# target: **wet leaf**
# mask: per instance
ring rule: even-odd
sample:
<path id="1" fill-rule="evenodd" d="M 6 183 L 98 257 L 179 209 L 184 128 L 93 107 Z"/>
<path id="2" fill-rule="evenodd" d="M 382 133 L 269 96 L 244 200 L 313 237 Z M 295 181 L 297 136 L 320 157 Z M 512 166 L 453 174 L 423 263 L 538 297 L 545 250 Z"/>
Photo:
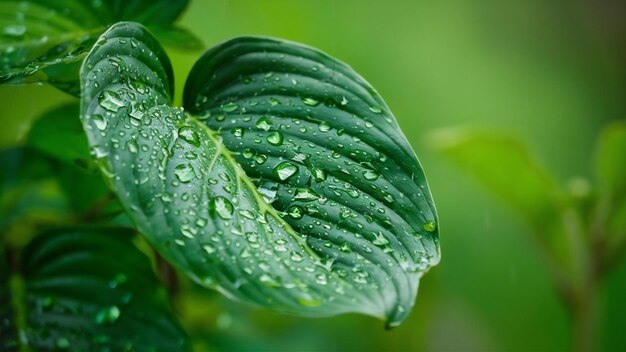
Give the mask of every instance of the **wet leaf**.
<path id="1" fill-rule="evenodd" d="M 185 336 L 169 309 L 165 292 L 153 272 L 148 259 L 133 245 L 131 233 L 118 229 L 68 229 L 45 233 L 35 238 L 21 254 L 20 274 L 14 274 L 9 282 L 7 269 L 0 272 L 0 314 L 6 318 L 2 322 L 0 347 L 4 350 L 16 350 L 24 346 L 39 351 L 78 350 L 121 350 L 158 351 L 189 350 Z"/>
<path id="2" fill-rule="evenodd" d="M 160 46 L 142 26 L 131 23 L 118 23 L 105 33 L 88 56 L 81 71 L 83 123 L 93 152 L 104 174 L 137 226 L 163 256 L 202 285 L 218 289 L 228 296 L 285 313 L 308 316 L 326 316 L 355 311 L 386 319 L 389 325 L 398 325 L 412 310 L 420 276 L 439 260 L 437 217 L 423 171 L 391 112 L 373 88 L 347 66 L 315 50 L 293 43 L 261 38 L 239 38 L 208 51 L 193 68 L 185 93 L 185 110 L 171 107 L 172 83 L 170 63 Z"/>
<path id="3" fill-rule="evenodd" d="M 168 38 L 168 28 L 174 29 L 180 48 L 190 44 L 197 47 L 198 40 L 188 33 L 180 35 L 183 30 L 170 26 L 187 6 L 188 0 L 167 0 L 149 1 L 145 0 L 119 1 L 114 0 L 92 1 L 71 0 L 63 1 L 31 0 L 25 1 L 10 0 L 0 3 L 0 84 L 16 84 L 34 82 L 48 82 L 74 95 L 79 95 L 78 74 L 80 64 L 98 36 L 112 23 L 124 20 L 132 20 L 141 22 Z"/>

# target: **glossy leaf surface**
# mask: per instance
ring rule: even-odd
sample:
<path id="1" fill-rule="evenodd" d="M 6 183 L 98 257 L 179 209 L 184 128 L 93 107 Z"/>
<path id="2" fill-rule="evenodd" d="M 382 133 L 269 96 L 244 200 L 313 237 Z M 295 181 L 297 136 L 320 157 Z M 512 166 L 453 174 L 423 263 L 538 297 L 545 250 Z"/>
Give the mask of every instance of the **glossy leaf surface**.
<path id="1" fill-rule="evenodd" d="M 141 0 L 122 1 L 112 0 L 97 1 L 63 0 L 59 1 L 37 0 L 20 1 L 7 0 L 0 2 L 0 83 L 15 84 L 33 82 L 47 82 L 78 96 L 78 70 L 83 59 L 96 39 L 109 25 L 121 20 L 133 20 L 143 23 L 156 31 L 167 39 L 173 36 L 179 41 L 169 40 L 183 46 L 191 46 L 197 48 L 199 41 L 187 32 L 171 25 L 187 6 L 188 0 L 159 0 L 155 1 Z M 167 34 L 170 28 L 175 34 Z"/>
<path id="2" fill-rule="evenodd" d="M 386 105 L 370 85 L 345 65 L 317 51 L 297 44 L 262 38 L 240 38 L 210 50 L 195 66 L 185 92 L 186 113 L 181 109 L 171 107 L 171 67 L 161 48 L 141 26 L 131 23 L 119 23 L 102 36 L 86 60 L 81 73 L 83 93 L 82 119 L 93 151 L 106 176 L 140 230 L 165 257 L 202 284 L 219 289 L 226 295 L 290 314 L 322 317 L 347 312 L 359 312 L 387 319 L 390 326 L 400 323 L 412 308 L 420 275 L 439 260 L 437 218 L 424 175 L 414 154 Z M 297 82 L 283 81 L 286 72 Z"/>
<path id="3" fill-rule="evenodd" d="M 154 274 L 147 258 L 133 245 L 131 233 L 120 229 L 70 229 L 45 233 L 35 238 L 21 254 L 20 273 L 12 278 L 10 283 L 12 322 L 7 328 L 20 333 L 3 338 L 3 347 L 11 350 L 23 347 L 39 351 L 74 350 L 121 350 L 156 351 L 189 350 L 185 336 L 169 309 L 165 292 Z M 0 292 L 7 292 L 6 280 Z"/>

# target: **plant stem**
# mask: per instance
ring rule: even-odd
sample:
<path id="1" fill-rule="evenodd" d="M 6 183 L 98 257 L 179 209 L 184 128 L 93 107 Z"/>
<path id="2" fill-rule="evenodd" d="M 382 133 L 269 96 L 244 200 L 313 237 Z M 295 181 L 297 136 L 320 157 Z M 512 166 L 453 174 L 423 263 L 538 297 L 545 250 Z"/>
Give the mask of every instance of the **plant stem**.
<path id="1" fill-rule="evenodd" d="M 588 285 L 580 291 L 577 298 L 577 302 L 572 313 L 572 350 L 576 352 L 590 352 L 594 350 L 595 334 L 596 308 L 596 296 L 597 286 L 595 282 L 588 282 Z"/>

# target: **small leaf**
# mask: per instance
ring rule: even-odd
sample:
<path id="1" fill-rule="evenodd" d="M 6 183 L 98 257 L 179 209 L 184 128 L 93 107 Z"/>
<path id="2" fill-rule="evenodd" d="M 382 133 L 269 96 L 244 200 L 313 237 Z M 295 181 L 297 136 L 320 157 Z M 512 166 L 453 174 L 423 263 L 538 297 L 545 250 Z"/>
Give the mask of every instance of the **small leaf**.
<path id="1" fill-rule="evenodd" d="M 603 192 L 613 198 L 626 198 L 626 123 L 620 122 L 608 126 L 603 132 L 600 137 L 596 157 L 596 167 L 597 173 Z"/>
<path id="2" fill-rule="evenodd" d="M 188 0 L 134 0 L 120 2 L 116 0 L 91 1 L 73 0 L 64 1 L 30 0 L 24 1 L 11 0 L 0 3 L 0 84 L 16 84 L 34 82 L 48 82 L 69 93 L 79 96 L 78 73 L 81 62 L 97 38 L 109 24 L 123 20 L 136 20 L 164 34 L 166 28 L 173 28 L 178 34 L 173 34 L 181 41 L 187 41 L 195 47 L 197 40 L 192 36 L 179 34 L 182 30 L 170 26 L 187 6 Z M 180 47 L 188 45 L 181 42 Z"/>
<path id="3" fill-rule="evenodd" d="M 133 246 L 131 234 L 124 230 L 112 229 L 70 229 L 51 232 L 40 235 L 31 242 L 21 255 L 21 276 L 13 275 L 10 284 L 10 301 L 6 295 L 8 291 L 5 270 L 0 276 L 0 304 L 4 316 L 9 312 L 10 321 L 2 331 L 4 348 L 27 346 L 37 351 L 60 350 L 152 350 L 157 351 L 189 350 L 184 334 L 169 310 L 165 292 L 152 271 L 149 260 Z"/>
<path id="4" fill-rule="evenodd" d="M 286 313 L 308 316 L 326 316 L 349 312 L 358 312 L 387 319 L 390 325 L 398 325 L 408 314 L 413 305 L 420 276 L 439 260 L 437 217 L 423 171 L 391 112 L 371 86 L 345 65 L 313 49 L 298 44 L 263 38 L 242 38 L 222 44 L 206 53 L 193 70 L 185 92 L 185 106 L 194 116 L 171 106 L 171 66 L 161 47 L 141 25 L 119 22 L 103 35 L 88 56 L 82 68 L 82 118 L 88 138 L 104 174 L 139 229 L 163 256 L 204 286 L 217 288 L 228 296 Z M 140 44 L 135 48 L 119 43 L 133 39 Z M 251 74 L 255 84 L 244 82 Z M 290 79 L 299 79 L 300 87 Z"/>
<path id="5" fill-rule="evenodd" d="M 196 51 L 204 49 L 205 47 L 202 41 L 187 29 L 173 25 L 175 26 L 150 28 L 151 31 L 163 46 L 180 50 L 189 51 Z"/>
<path id="6" fill-rule="evenodd" d="M 54 109 L 46 113 L 37 120 L 30 129 L 28 136 L 28 144 L 37 150 L 54 158 L 71 165 L 77 166 L 84 169 L 89 169 L 92 159 L 89 153 L 89 146 L 79 118 L 79 105 L 73 102 Z"/>
<path id="7" fill-rule="evenodd" d="M 604 222 L 611 237 L 608 240 L 615 249 L 616 257 L 626 250 L 626 123 L 620 122 L 612 124 L 605 128 L 600 137 L 596 155 L 596 171 L 600 186 L 600 201 L 599 214 Z"/>
<path id="8" fill-rule="evenodd" d="M 523 213 L 532 224 L 543 227 L 547 224 L 553 223 L 560 208 L 560 192 L 558 187 L 547 171 L 540 165 L 530 153 L 522 142 L 513 137 L 503 134 L 453 129 L 435 132 L 431 134 L 429 140 L 431 145 L 442 152 L 462 168 L 470 173 L 485 185 L 488 189 L 502 198 Z"/>

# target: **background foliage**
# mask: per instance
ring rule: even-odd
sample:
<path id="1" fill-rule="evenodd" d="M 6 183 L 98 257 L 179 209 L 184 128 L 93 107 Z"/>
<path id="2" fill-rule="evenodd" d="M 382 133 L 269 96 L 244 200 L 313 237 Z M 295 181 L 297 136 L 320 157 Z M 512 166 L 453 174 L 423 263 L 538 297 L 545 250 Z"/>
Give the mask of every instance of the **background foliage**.
<path id="1" fill-rule="evenodd" d="M 504 130 L 519 137 L 560 184 L 578 186 L 595 177 L 592 169 L 596 139 L 606 124 L 626 118 L 626 64 L 624 6 L 618 0 L 599 2 L 576 0 L 570 2 L 518 1 L 483 2 L 454 0 L 445 2 L 303 1 L 194 1 L 180 20 L 209 46 L 238 35 L 253 34 L 275 36 L 310 44 L 350 64 L 377 88 L 390 106 L 426 170 L 442 222 L 441 236 L 443 261 L 423 279 L 415 309 L 403 326 L 391 331 L 384 331 L 379 321 L 358 316 L 344 316 L 321 320 L 285 317 L 227 301 L 218 294 L 195 288 L 183 279 L 174 303 L 197 347 L 219 350 L 386 350 L 467 350 L 550 351 L 567 349 L 571 340 L 567 313 L 552 287 L 549 274 L 533 243 L 529 228 L 514 210 L 495 198 L 427 143 L 427 132 L 458 125 Z M 48 85 L 19 87 L 0 87 L 1 115 L 0 145 L 4 148 L 25 142 L 29 125 L 42 113 L 71 99 Z M 625 350 L 626 304 L 622 301 L 626 286 L 626 261 L 622 260 L 600 288 L 598 314 L 594 319 L 602 351 Z M 29 216 L 30 220 L 46 215 L 58 220 L 59 210 L 81 200 L 75 195 L 66 200 L 52 196 L 63 192 L 63 183 L 44 179 L 42 187 L 30 189 L 45 211 Z M 177 76 L 176 91 L 181 92 L 184 78 L 199 54 L 169 51 Z M 31 222 L 24 221 L 13 233 L 28 233 Z M 504 175 L 509 171 L 494 164 L 494 170 Z M 69 180 L 77 180 L 82 176 L 69 175 Z"/>

